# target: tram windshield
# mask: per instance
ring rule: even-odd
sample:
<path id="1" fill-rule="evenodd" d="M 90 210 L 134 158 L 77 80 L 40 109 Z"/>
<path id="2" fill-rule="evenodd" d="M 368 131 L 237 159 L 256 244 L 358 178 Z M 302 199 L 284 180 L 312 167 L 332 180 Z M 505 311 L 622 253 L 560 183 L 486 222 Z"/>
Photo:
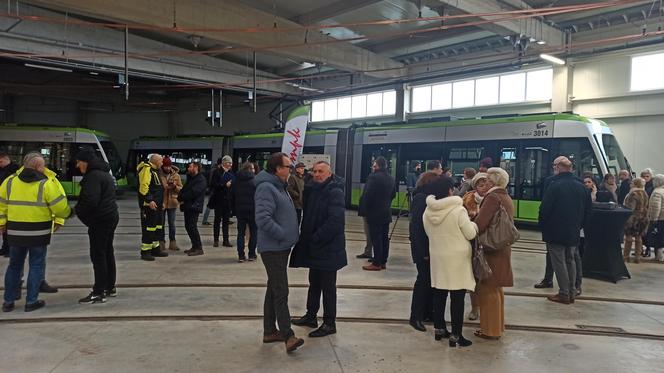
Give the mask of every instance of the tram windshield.
<path id="1" fill-rule="evenodd" d="M 605 153 L 607 158 L 608 168 L 609 172 L 614 175 L 618 175 L 621 170 L 626 170 L 631 171 L 628 164 L 626 159 L 617 141 L 613 135 L 609 134 L 603 134 L 602 137 L 602 141 Z"/>
<path id="2" fill-rule="evenodd" d="M 113 174 L 116 178 L 120 178 L 124 177 L 123 164 L 118 151 L 114 144 L 111 141 L 103 140 L 100 143 L 108 160 L 111 170 Z"/>

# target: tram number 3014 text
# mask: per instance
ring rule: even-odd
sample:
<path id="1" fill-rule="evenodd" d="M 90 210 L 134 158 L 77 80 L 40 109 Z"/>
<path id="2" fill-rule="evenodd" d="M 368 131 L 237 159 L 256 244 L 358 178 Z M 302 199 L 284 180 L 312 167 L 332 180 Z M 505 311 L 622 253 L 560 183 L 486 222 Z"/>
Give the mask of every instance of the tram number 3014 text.
<path id="1" fill-rule="evenodd" d="M 544 129 L 540 130 L 534 130 L 533 132 L 533 136 L 536 137 L 543 137 L 548 136 L 548 129 Z"/>

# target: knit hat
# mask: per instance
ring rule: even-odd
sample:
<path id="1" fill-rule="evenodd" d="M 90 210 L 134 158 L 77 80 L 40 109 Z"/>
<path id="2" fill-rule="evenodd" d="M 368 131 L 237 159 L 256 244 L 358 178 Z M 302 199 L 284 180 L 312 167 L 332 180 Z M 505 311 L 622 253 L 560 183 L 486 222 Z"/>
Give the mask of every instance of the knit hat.
<path id="1" fill-rule="evenodd" d="M 76 160 L 82 161 L 88 163 L 94 160 L 98 159 L 98 158 L 95 151 L 90 148 L 85 148 L 81 149 L 75 156 Z"/>
<path id="2" fill-rule="evenodd" d="M 226 162 L 230 163 L 234 163 L 233 162 L 232 158 L 228 155 L 226 155 L 222 157 L 222 163 L 226 163 Z"/>
<path id="3" fill-rule="evenodd" d="M 306 168 L 306 165 L 304 163 L 300 162 L 296 164 L 295 167 L 296 168 Z"/>
<path id="4" fill-rule="evenodd" d="M 168 167 L 172 166 L 172 162 L 171 160 L 168 156 L 164 156 L 163 159 L 162 163 L 162 167 Z"/>

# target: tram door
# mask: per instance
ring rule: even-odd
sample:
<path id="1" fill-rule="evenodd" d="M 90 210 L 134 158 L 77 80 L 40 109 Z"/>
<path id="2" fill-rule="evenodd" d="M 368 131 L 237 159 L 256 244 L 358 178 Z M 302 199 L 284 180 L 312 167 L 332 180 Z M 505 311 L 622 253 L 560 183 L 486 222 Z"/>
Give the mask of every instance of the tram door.
<path id="1" fill-rule="evenodd" d="M 539 209 L 544 191 L 544 186 L 546 178 L 552 174 L 552 157 L 549 140 L 524 140 L 521 145 L 517 163 L 517 169 L 515 182 L 518 201 L 518 209 L 517 216 L 521 219 L 534 221 L 538 219 Z"/>

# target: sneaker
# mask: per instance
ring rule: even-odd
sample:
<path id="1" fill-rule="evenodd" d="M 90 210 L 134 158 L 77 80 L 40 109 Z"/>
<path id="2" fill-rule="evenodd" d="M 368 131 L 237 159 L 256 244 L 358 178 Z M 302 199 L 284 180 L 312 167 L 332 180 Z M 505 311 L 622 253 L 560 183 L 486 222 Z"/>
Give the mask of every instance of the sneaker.
<path id="1" fill-rule="evenodd" d="M 90 293 L 89 295 L 83 298 L 79 299 L 79 304 L 88 304 L 101 303 L 105 303 L 106 299 L 105 295 L 97 295 L 93 293 Z"/>
<path id="2" fill-rule="evenodd" d="M 108 297 L 117 297 L 117 291 L 115 287 L 111 288 L 113 289 L 107 290 L 105 292 L 105 296 Z"/>
<path id="3" fill-rule="evenodd" d="M 538 289 L 549 288 L 553 288 L 553 284 L 552 281 L 542 280 L 541 282 L 534 285 L 534 288 Z"/>
<path id="4" fill-rule="evenodd" d="M 26 304 L 24 310 L 26 312 L 31 312 L 41 308 L 45 306 L 45 301 L 41 300 L 39 300 L 35 302 L 30 304 Z"/>
<path id="5" fill-rule="evenodd" d="M 247 260 L 243 257 L 239 257 L 241 258 L 238 258 L 238 263 L 242 263 L 246 261 Z"/>

